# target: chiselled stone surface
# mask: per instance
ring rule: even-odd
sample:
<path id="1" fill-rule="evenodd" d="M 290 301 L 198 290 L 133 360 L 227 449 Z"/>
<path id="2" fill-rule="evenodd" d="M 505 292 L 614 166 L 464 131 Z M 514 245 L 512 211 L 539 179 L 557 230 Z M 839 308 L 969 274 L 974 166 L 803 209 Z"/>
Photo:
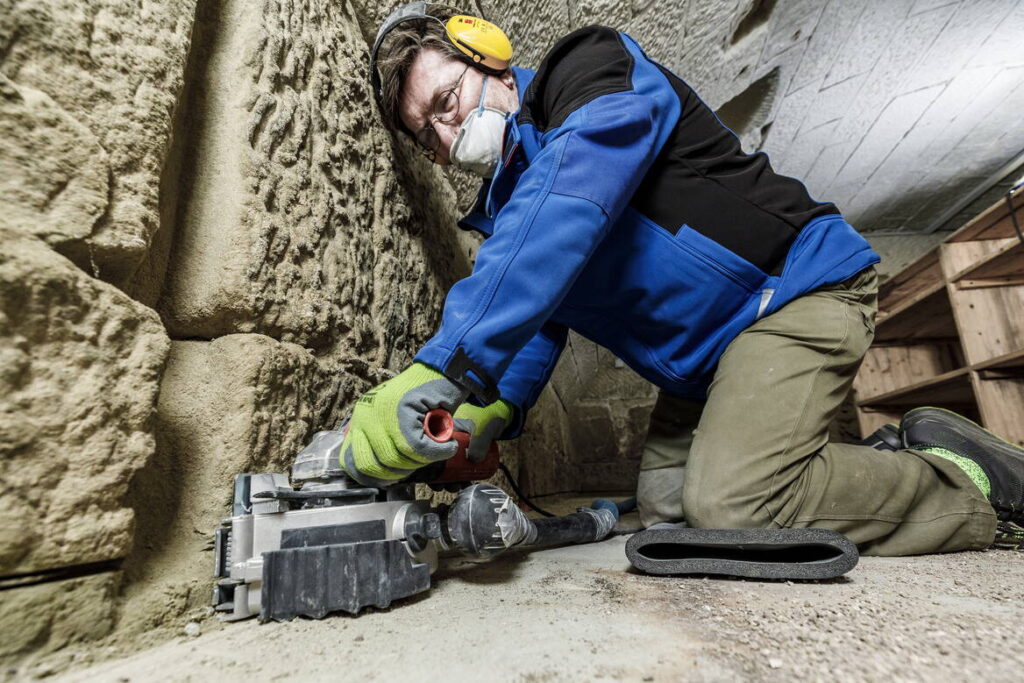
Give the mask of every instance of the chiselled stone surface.
<path id="1" fill-rule="evenodd" d="M 208 17 L 205 64 L 198 72 L 199 116 L 190 130 L 197 153 L 192 167 L 184 170 L 182 197 L 166 295 L 160 306 L 173 335 L 210 337 L 233 332 L 256 332 L 322 349 L 342 349 L 380 366 L 401 367 L 414 349 L 434 331 L 446 286 L 469 271 L 464 247 L 454 230 L 456 195 L 437 170 L 428 168 L 405 142 L 394 144 L 377 121 L 367 88 L 368 48 L 347 4 L 267 1 L 255 13 L 247 2 L 225 1 Z"/>
<path id="2" fill-rule="evenodd" d="M 209 601 L 210 554 L 203 551 L 220 519 L 229 513 L 234 475 L 244 472 L 284 472 L 315 431 L 337 427 L 345 407 L 371 385 L 354 374 L 384 379 L 359 360 L 322 361 L 302 347 L 253 333 L 224 336 L 212 341 L 173 341 L 159 397 L 156 456 L 139 476 L 132 492 L 132 501 L 139 514 L 136 549 L 126 567 L 130 581 L 125 617 L 132 624 L 153 627 Z"/>
<path id="3" fill-rule="evenodd" d="M 35 571 L 120 557 L 129 550 L 134 516 L 123 500 L 132 476 L 145 464 L 153 451 L 153 422 L 158 385 L 169 342 L 155 313 L 133 301 L 112 286 L 91 278 L 36 239 L 0 228 L 0 410 L 0 575 Z"/>
<path id="4" fill-rule="evenodd" d="M 46 93 L 30 88 L 17 86 L 0 72 L 0 195 L 5 200 L 0 216 L 0 225 L 11 231 L 27 232 L 40 238 L 56 249 L 75 249 L 90 236 L 94 227 L 108 207 L 109 177 L 109 161 L 97 138 L 89 129 L 66 112 Z"/>
<path id="5" fill-rule="evenodd" d="M 26 126 L 0 145 L 4 165 L 12 162 L 8 154 L 32 150 L 36 153 L 19 158 L 18 202 L 20 210 L 34 209 L 42 214 L 38 227 L 24 228 L 65 237 L 62 250 L 89 272 L 120 285 L 131 275 L 159 227 L 158 186 L 170 134 L 173 109 L 182 86 L 186 53 L 190 40 L 194 0 L 162 0 L 140 4 L 109 0 L 6 0 L 0 4 L 0 72 L 11 82 L 4 86 L 4 119 Z M 12 82 L 23 101 L 8 97 Z M 75 225 L 49 225 L 70 218 Z"/>
<path id="6" fill-rule="evenodd" d="M 107 572 L 94 575 L 5 589 L 0 604 L 0 661 L 11 662 L 19 655 L 30 653 L 44 653 L 105 636 L 114 627 L 116 606 L 115 598 L 120 579 L 120 572 Z"/>

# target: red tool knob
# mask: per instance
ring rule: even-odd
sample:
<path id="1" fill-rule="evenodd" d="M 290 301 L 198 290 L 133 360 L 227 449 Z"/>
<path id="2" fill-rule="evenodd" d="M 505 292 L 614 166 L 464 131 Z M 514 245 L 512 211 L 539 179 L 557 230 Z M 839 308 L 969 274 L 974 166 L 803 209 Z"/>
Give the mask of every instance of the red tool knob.
<path id="1" fill-rule="evenodd" d="M 455 424 L 451 413 L 441 407 L 430 411 L 425 415 L 424 422 L 424 434 L 434 441 L 442 443 L 450 441 L 455 433 Z"/>
<path id="2" fill-rule="evenodd" d="M 492 442 L 484 460 L 480 462 L 471 462 L 467 457 L 470 434 L 463 432 L 457 432 L 452 414 L 441 408 L 428 411 L 424 420 L 424 434 L 436 442 L 446 442 L 454 439 L 459 445 L 456 455 L 446 461 L 444 471 L 431 481 L 438 482 L 476 481 L 492 477 L 497 470 L 499 459 L 497 444 Z"/>

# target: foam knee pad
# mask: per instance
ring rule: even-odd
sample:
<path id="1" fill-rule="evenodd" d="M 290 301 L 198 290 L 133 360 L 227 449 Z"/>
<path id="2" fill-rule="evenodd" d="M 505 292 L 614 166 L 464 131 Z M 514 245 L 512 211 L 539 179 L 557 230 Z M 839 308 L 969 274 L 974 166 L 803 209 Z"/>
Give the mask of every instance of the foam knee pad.
<path id="1" fill-rule="evenodd" d="M 701 529 L 674 527 L 649 529 L 631 536 L 626 545 L 626 556 L 637 570 L 651 575 L 715 575 L 778 580 L 803 580 L 836 578 L 855 568 L 859 558 L 858 550 L 850 540 L 838 532 L 822 529 Z"/>

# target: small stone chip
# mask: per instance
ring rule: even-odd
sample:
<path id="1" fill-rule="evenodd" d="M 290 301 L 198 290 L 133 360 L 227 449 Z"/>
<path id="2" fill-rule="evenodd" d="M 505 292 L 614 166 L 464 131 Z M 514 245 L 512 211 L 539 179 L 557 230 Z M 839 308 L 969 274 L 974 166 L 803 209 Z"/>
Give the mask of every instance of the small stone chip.
<path id="1" fill-rule="evenodd" d="M 770 668 L 775 669 L 782 667 L 783 663 L 781 659 L 775 658 L 770 658 L 768 661 Z"/>
<path id="2" fill-rule="evenodd" d="M 194 638 L 199 636 L 201 633 L 201 628 L 200 624 L 194 621 L 189 621 L 184 627 L 184 632 L 186 636 Z"/>

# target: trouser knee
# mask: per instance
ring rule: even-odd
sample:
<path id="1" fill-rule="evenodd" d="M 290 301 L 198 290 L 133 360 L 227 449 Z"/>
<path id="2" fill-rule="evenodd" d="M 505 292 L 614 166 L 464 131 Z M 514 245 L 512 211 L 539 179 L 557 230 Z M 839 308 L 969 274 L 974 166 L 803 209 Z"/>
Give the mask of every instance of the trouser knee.
<path id="1" fill-rule="evenodd" d="M 769 521 L 760 517 L 749 506 L 733 504 L 725 501 L 717 501 L 710 497 L 696 500 L 684 496 L 683 507 L 684 516 L 689 525 L 696 528 L 733 529 L 754 528 L 765 528 L 771 525 Z"/>
<path id="2" fill-rule="evenodd" d="M 685 483 L 683 495 L 683 513 L 689 525 L 696 528 L 734 529 L 751 528 L 764 528 L 771 525 L 770 519 L 764 512 L 764 494 L 757 486 L 745 487 L 736 483 L 701 475 L 691 471 Z"/>

